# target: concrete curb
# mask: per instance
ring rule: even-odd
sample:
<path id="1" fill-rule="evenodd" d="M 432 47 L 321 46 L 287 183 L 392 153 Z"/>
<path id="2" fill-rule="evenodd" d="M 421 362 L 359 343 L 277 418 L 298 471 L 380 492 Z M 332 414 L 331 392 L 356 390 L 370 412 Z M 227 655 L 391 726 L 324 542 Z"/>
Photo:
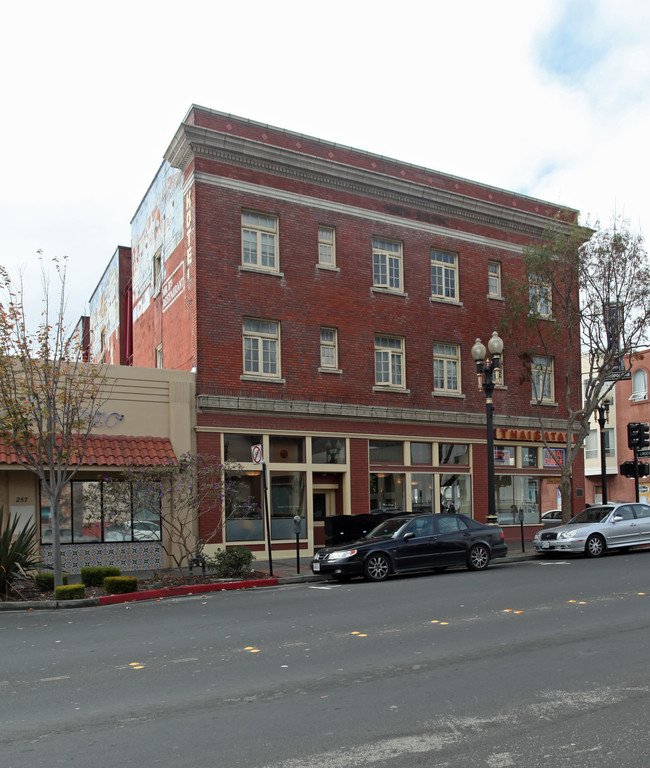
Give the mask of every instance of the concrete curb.
<path id="1" fill-rule="evenodd" d="M 164 588 L 124 594 L 74 600 L 0 602 L 0 611 L 26 611 L 92 607 L 161 599 L 180 596 L 201 594 L 218 591 L 250 589 L 289 584 L 329 581 L 327 577 L 306 572 L 295 576 L 273 577 L 261 579 L 210 584 L 201 584 Z M 537 553 L 510 554 L 505 558 L 500 558 L 494 562 L 501 565 L 532 560 L 538 558 Z"/>

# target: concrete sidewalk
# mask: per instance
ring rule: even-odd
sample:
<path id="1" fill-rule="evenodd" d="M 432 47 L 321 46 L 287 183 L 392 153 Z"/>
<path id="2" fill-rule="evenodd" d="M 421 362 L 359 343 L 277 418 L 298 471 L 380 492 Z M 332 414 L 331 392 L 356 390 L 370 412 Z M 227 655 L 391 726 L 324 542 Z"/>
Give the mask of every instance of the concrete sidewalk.
<path id="1" fill-rule="evenodd" d="M 299 563 L 295 558 L 273 558 L 271 563 L 267 560 L 257 560 L 253 562 L 253 569 L 261 574 L 261 578 L 255 581 L 234 581 L 226 583 L 205 585 L 198 583 L 181 587 L 166 588 L 142 592 L 138 598 L 134 597 L 135 593 L 77 600 L 57 600 L 30 602 L 0 602 L 0 611 L 56 609 L 69 609 L 130 602 L 137 600 L 177 597 L 186 594 L 198 594 L 209 591 L 238 589 L 259 588 L 281 584 L 327 581 L 327 576 L 312 574 L 310 566 L 312 557 L 301 557 Z M 522 562 L 539 558 L 534 552 L 530 543 L 530 551 L 522 552 L 511 546 L 507 556 L 494 561 L 495 565 Z M 122 574 L 142 578 L 151 578 L 154 572 L 144 571 Z M 73 583 L 79 578 L 72 576 L 69 583 Z M 200 575 L 195 572 L 194 576 Z"/>
<path id="2" fill-rule="evenodd" d="M 272 564 L 268 560 L 257 560 L 253 562 L 254 570 L 271 575 L 278 579 L 279 583 L 295 582 L 311 580 L 322 580 L 328 577 L 320 575 L 314 575 L 311 570 L 310 564 L 313 557 L 301 557 L 298 565 L 296 558 L 272 558 Z M 507 557 L 495 560 L 493 564 L 511 563 L 537 559 L 539 555 L 534 552 L 532 542 L 527 542 L 523 553 L 520 544 L 509 544 Z"/>

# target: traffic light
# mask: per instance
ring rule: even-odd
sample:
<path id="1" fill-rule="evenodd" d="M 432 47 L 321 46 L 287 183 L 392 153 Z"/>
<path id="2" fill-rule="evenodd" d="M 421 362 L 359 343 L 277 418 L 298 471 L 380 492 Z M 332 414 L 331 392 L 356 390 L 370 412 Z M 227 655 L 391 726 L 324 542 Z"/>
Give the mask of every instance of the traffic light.
<path id="1" fill-rule="evenodd" d="M 648 423 L 639 423 L 640 430 L 639 445 L 638 447 L 642 449 L 650 447 L 650 427 Z"/>
<path id="2" fill-rule="evenodd" d="M 620 474 L 629 478 L 634 478 L 635 474 L 634 461 L 626 461 L 620 464 Z M 646 477 L 650 475 L 650 464 L 647 462 L 638 462 L 638 477 Z"/>
<path id="3" fill-rule="evenodd" d="M 632 461 L 626 461 L 620 464 L 620 474 L 625 477 L 635 477 L 634 462 Z"/>
<path id="4" fill-rule="evenodd" d="M 641 448 L 642 430 L 642 424 L 637 422 L 633 422 L 627 424 L 628 438 L 628 446 L 630 449 Z"/>

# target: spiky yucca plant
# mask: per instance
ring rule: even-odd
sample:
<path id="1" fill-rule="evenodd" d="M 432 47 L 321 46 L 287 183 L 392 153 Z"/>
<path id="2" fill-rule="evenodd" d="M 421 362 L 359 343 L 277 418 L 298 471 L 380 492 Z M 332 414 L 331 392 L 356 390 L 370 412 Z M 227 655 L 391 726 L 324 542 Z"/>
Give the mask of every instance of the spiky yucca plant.
<path id="1" fill-rule="evenodd" d="M 28 576 L 29 571 L 36 569 L 40 563 L 36 525 L 32 522 L 19 527 L 20 519 L 16 514 L 12 516 L 5 513 L 3 507 L 0 506 L 0 599 L 6 600 L 9 594 L 10 587 L 19 579 Z"/>

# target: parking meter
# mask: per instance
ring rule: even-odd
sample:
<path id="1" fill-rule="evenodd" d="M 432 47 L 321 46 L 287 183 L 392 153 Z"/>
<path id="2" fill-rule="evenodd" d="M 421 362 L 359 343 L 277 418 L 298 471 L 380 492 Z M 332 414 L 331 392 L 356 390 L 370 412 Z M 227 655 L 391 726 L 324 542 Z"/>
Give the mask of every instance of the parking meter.
<path id="1" fill-rule="evenodd" d="M 294 533 L 298 536 L 300 535 L 301 531 L 301 525 L 302 519 L 300 515 L 296 515 L 293 517 L 294 527 Z"/>

